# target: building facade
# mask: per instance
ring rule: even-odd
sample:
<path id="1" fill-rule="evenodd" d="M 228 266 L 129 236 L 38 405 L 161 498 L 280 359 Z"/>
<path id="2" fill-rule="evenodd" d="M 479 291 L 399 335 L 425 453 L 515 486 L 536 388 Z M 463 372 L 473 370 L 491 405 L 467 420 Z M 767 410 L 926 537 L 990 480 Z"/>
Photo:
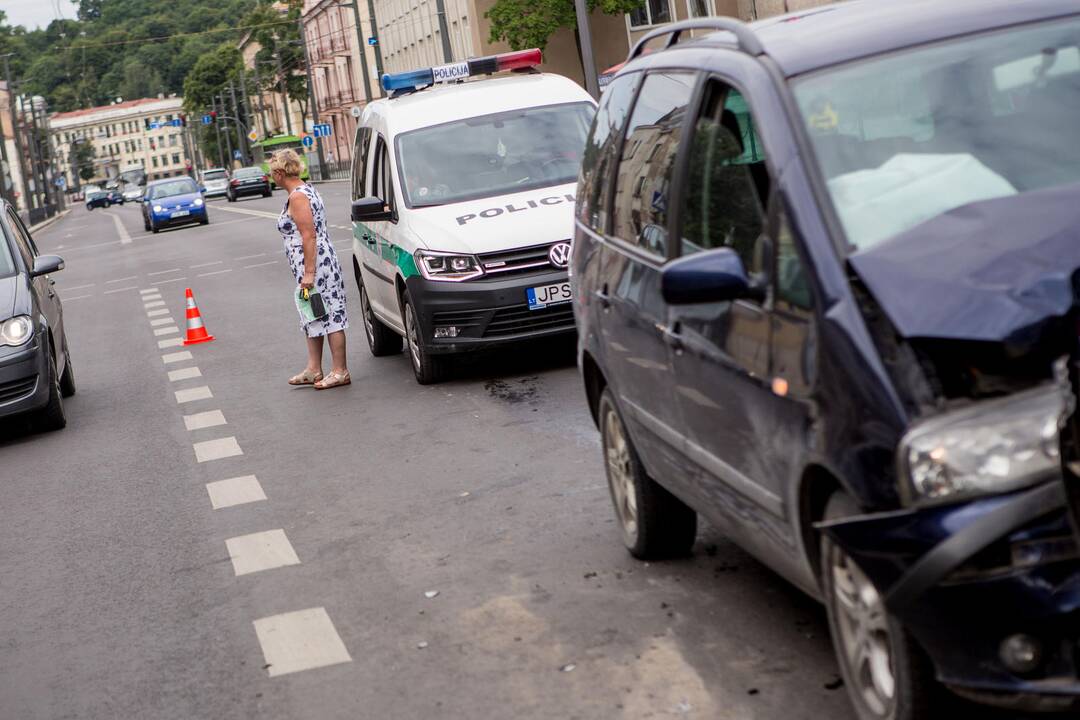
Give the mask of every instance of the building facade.
<path id="1" fill-rule="evenodd" d="M 259 60 L 257 56 L 262 47 L 250 32 L 238 43 L 245 74 L 245 88 L 249 93 L 245 100 L 251 127 L 260 139 L 286 134 L 301 135 L 305 130 L 302 109 L 299 104 L 291 100 L 280 88 L 279 64 L 272 60 Z M 284 14 L 288 9 L 286 5 L 280 4 L 279 10 Z"/>
<path id="2" fill-rule="evenodd" d="M 167 97 L 124 101 L 110 105 L 54 114 L 50 118 L 53 151 L 70 189 L 89 182 L 102 183 L 118 178 L 121 174 L 141 169 L 149 180 L 189 174 L 195 165 L 187 128 L 167 124 L 184 118 L 182 97 Z M 89 180 L 81 180 L 76 150 L 80 143 L 90 144 L 94 149 L 92 162 L 93 172 Z"/>

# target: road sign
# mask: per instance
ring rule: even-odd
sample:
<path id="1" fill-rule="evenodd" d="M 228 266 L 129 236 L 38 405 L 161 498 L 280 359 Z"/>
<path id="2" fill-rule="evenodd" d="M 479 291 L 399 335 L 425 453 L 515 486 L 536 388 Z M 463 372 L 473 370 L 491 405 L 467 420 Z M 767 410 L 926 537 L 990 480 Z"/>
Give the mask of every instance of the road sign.
<path id="1" fill-rule="evenodd" d="M 208 114 L 204 114 L 202 117 L 202 124 L 207 125 L 212 124 L 213 120 L 212 116 Z"/>
<path id="2" fill-rule="evenodd" d="M 183 122 L 180 118 L 176 118 L 167 124 L 176 127 L 181 127 L 183 126 Z"/>
<path id="3" fill-rule="evenodd" d="M 301 141 L 304 147 L 309 149 L 313 147 L 315 143 L 315 138 L 311 135 L 305 135 Z"/>
<path id="4" fill-rule="evenodd" d="M 248 134 L 247 136 L 250 141 L 254 142 L 258 140 L 258 134 L 256 130 L 251 130 Z"/>
<path id="5" fill-rule="evenodd" d="M 373 46 L 378 45 L 378 41 L 376 37 L 368 37 L 367 39 L 367 43 L 369 46 Z"/>
<path id="6" fill-rule="evenodd" d="M 242 150 L 236 149 L 233 151 L 233 155 L 234 159 L 238 160 L 242 160 L 243 159 L 243 155 L 241 151 Z"/>
<path id="7" fill-rule="evenodd" d="M 157 122 L 151 122 L 149 125 L 149 129 L 154 130 L 161 128 L 161 124 Z"/>
<path id="8" fill-rule="evenodd" d="M 313 126 L 313 133 L 314 137 L 330 137 L 332 134 L 332 126 L 327 123 L 321 123 Z"/>

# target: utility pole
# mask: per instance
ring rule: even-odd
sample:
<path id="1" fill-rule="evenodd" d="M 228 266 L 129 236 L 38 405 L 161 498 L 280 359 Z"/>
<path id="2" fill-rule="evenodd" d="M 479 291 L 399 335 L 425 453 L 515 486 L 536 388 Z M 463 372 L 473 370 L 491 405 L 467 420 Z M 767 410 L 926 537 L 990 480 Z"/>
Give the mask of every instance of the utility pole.
<path id="1" fill-rule="evenodd" d="M 244 115 L 250 129 L 255 129 L 255 118 L 251 106 L 251 101 L 246 88 L 246 74 L 243 65 L 241 65 L 240 72 L 240 80 L 242 99 L 242 104 L 244 108 Z M 250 149 L 250 139 L 247 146 L 249 155 L 251 154 Z"/>
<path id="2" fill-rule="evenodd" d="M 584 79 L 587 91 L 597 100 L 600 94 L 593 51 L 589 14 L 586 0 L 575 0 L 578 30 L 581 49 Z"/>
<path id="3" fill-rule="evenodd" d="M 38 124 L 33 96 L 30 96 L 30 117 L 31 123 L 30 142 L 31 160 L 32 166 L 31 171 L 34 175 L 36 188 L 34 194 L 41 194 L 37 199 L 40 207 L 47 211 L 49 204 L 49 191 L 42 154 Z M 21 95 L 24 107 L 23 112 L 25 115 L 25 98 Z"/>
<path id="4" fill-rule="evenodd" d="M 283 102 L 287 134 L 291 135 L 293 134 L 287 89 L 287 85 L 285 75 L 282 66 L 280 53 L 276 44 L 274 54 L 280 82 L 280 86 Z M 305 57 L 307 56 L 305 44 Z"/>
<path id="5" fill-rule="evenodd" d="M 228 125 L 226 124 L 222 131 L 225 139 L 227 152 L 226 159 L 227 163 L 225 167 L 231 169 L 233 158 L 233 147 Z M 219 98 L 221 110 L 220 116 L 223 122 L 227 122 L 227 106 L 225 100 L 224 93 Z"/>
<path id="6" fill-rule="evenodd" d="M 234 83 L 230 79 L 229 88 L 233 111 L 233 116 L 237 139 L 237 147 L 244 155 L 244 163 L 249 154 L 246 148 L 246 138 L 242 133 Z"/>
<path id="7" fill-rule="evenodd" d="M 266 120 L 262 86 L 259 71 L 259 60 L 253 59 L 253 67 L 255 84 L 255 88 L 257 95 L 257 109 L 262 128 L 262 134 L 264 139 L 270 135 L 269 127 Z"/>
<path id="8" fill-rule="evenodd" d="M 15 103 L 14 85 L 12 81 L 9 62 L 10 57 L 15 53 L 9 53 L 2 56 L 4 61 L 5 78 L 7 87 L 9 110 L 18 158 L 23 197 L 28 213 L 32 208 L 33 199 L 29 189 L 28 174 L 21 139 Z"/>
<path id="9" fill-rule="evenodd" d="M 450 40 L 445 5 L 445 0 L 436 0 L 436 6 L 443 51 L 444 62 L 449 63 L 453 62 L 453 52 Z"/>
<path id="10" fill-rule="evenodd" d="M 366 50 L 367 44 L 363 36 L 362 24 L 359 7 L 359 0 L 351 0 L 351 5 L 353 10 L 355 21 L 355 27 L 359 49 L 362 77 L 365 96 L 365 101 L 369 102 L 373 99 L 367 61 L 367 55 Z"/>
<path id="11" fill-rule="evenodd" d="M 384 73 L 382 54 L 377 28 L 377 23 L 374 2 L 374 0 L 368 0 L 369 12 L 369 16 L 372 36 L 375 40 L 375 52 L 376 68 L 379 79 L 379 85 L 380 97 L 385 97 L 385 92 L 382 88 L 381 80 Z"/>
<path id="12" fill-rule="evenodd" d="M 305 61 L 309 99 L 309 103 L 312 113 L 313 126 L 319 124 L 318 109 L 317 99 L 315 95 L 311 69 L 311 64 L 306 39 L 305 30 L 302 17 L 298 19 L 300 39 L 303 49 Z M 315 142 L 319 168 L 319 180 L 326 180 L 324 155 L 321 138 L 315 138 Z"/>
<path id="13" fill-rule="evenodd" d="M 220 123 L 215 116 L 214 121 L 215 120 L 214 124 L 216 133 L 219 164 L 220 168 L 227 168 L 223 158 L 223 143 Z M 216 117 L 217 113 L 216 97 L 212 96 L 211 100 L 212 104 L 212 111 Z"/>

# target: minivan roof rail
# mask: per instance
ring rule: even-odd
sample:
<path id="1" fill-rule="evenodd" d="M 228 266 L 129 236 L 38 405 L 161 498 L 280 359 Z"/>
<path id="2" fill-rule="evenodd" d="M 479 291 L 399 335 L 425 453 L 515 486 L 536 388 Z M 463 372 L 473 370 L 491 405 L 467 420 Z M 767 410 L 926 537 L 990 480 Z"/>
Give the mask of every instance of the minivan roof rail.
<path id="1" fill-rule="evenodd" d="M 665 49 L 675 44 L 683 32 L 689 30 L 704 29 L 730 32 L 735 36 L 739 49 L 751 55 L 763 55 L 765 51 L 763 46 L 749 25 L 735 18 L 723 17 L 712 17 L 687 20 L 664 26 L 648 33 L 638 41 L 628 55 L 627 63 L 638 56 L 649 42 L 659 37 L 671 35 L 664 47 Z"/>

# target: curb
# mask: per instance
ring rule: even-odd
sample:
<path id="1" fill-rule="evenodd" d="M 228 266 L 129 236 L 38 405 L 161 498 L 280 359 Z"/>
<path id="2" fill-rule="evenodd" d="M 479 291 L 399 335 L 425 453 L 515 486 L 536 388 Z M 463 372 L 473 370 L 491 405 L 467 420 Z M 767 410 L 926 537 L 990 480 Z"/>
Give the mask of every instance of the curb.
<path id="1" fill-rule="evenodd" d="M 71 210 L 69 207 L 48 219 L 28 228 L 31 234 L 37 231 L 45 228 L 67 215 Z"/>

